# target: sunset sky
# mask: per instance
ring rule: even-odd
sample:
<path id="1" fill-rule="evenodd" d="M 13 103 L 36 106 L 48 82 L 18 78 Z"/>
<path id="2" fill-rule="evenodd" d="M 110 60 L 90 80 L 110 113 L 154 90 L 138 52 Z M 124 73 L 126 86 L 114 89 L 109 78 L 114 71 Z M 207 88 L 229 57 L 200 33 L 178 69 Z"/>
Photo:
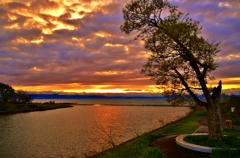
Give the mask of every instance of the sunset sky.
<path id="1" fill-rule="evenodd" d="M 119 28 L 123 22 L 122 13 L 122 9 L 128 0 L 59 0 L 0 0 L 0 82 L 7 83 L 17 90 L 33 91 L 74 92 L 143 92 L 156 90 L 154 82 L 140 73 L 142 66 L 146 61 L 147 51 L 145 50 L 141 41 L 131 41 L 133 36 L 124 34 Z M 219 67 L 214 73 L 216 80 L 212 83 L 213 85 L 221 79 L 223 82 L 223 89 L 240 89 L 240 0 L 203 0 L 199 1 L 187 0 L 170 0 L 171 3 L 179 6 L 180 10 L 190 14 L 193 19 L 200 21 L 203 28 L 203 36 L 213 41 L 220 41 L 222 51 L 216 56 Z"/>

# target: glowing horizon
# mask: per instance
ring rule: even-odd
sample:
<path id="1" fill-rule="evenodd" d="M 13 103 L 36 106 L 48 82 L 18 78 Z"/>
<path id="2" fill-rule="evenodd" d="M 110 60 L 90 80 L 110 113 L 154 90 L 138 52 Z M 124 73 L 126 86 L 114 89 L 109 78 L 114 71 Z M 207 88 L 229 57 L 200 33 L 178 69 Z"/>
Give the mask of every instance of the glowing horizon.
<path id="1" fill-rule="evenodd" d="M 138 86 L 133 87 L 128 89 L 128 85 L 124 85 L 120 86 L 116 85 L 116 87 L 112 85 L 81 85 L 77 83 L 69 83 L 71 84 L 67 84 L 59 85 L 60 84 L 55 85 L 35 86 L 30 86 L 24 87 L 18 86 L 12 87 L 16 90 L 23 90 L 29 92 L 44 92 L 63 93 L 134 93 L 161 93 L 160 89 L 158 89 L 156 85 Z M 232 80 L 237 80 L 237 78 L 229 78 L 227 79 L 223 79 L 222 81 L 223 85 L 222 86 L 222 90 L 225 91 L 238 90 L 240 93 L 240 85 L 238 84 L 224 84 L 224 82 L 228 82 Z M 218 85 L 219 80 L 214 80 L 209 82 L 211 83 L 207 86 L 213 87 L 217 87 Z M 79 90 L 79 87 L 83 87 L 81 88 Z M 144 87 L 144 89 L 140 88 Z"/>

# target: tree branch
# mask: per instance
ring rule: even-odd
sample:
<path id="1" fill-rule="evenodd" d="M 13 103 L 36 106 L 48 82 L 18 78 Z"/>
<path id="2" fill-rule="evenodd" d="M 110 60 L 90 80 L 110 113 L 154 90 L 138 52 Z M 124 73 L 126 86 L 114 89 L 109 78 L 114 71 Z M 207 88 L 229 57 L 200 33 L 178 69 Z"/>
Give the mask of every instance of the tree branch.
<path id="1" fill-rule="evenodd" d="M 159 27 L 155 19 L 149 18 L 148 22 L 151 23 L 149 24 L 157 28 Z"/>
<path id="2" fill-rule="evenodd" d="M 180 74 L 176 68 L 174 68 L 175 73 L 179 76 L 179 78 L 186 89 L 193 98 L 198 104 L 200 106 L 206 106 L 207 104 L 199 99 L 193 92 L 188 85 L 181 74 Z"/>
<path id="3" fill-rule="evenodd" d="M 202 74 L 205 79 L 206 75 L 208 68 L 206 66 L 203 70 Z"/>

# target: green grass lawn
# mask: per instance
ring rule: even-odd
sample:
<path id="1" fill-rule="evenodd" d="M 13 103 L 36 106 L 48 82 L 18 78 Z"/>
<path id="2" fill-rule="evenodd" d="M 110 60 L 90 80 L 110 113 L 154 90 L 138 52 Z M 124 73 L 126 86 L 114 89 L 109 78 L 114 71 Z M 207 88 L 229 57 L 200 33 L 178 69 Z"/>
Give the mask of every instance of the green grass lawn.
<path id="1" fill-rule="evenodd" d="M 192 114 L 191 114 L 187 117 L 180 121 L 166 126 L 165 127 L 160 129 L 159 132 L 166 136 L 167 135 L 173 135 L 186 134 L 190 134 L 197 130 L 201 125 L 198 122 L 198 120 L 202 117 L 206 115 L 206 111 L 199 111 L 201 112 L 196 112 Z"/>

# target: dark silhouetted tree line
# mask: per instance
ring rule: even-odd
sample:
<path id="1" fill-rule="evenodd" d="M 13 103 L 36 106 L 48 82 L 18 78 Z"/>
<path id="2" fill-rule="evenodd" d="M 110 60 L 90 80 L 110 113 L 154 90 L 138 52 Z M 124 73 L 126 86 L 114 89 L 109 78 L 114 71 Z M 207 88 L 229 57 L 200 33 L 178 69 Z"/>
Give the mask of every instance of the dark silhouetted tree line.
<path id="1" fill-rule="evenodd" d="M 32 100 L 31 96 L 29 96 L 26 92 L 21 90 L 17 91 L 14 90 L 10 85 L 3 83 L 0 82 L 0 97 L 2 100 L 2 101 L 6 103 L 6 102 L 21 103 L 30 103 Z"/>

